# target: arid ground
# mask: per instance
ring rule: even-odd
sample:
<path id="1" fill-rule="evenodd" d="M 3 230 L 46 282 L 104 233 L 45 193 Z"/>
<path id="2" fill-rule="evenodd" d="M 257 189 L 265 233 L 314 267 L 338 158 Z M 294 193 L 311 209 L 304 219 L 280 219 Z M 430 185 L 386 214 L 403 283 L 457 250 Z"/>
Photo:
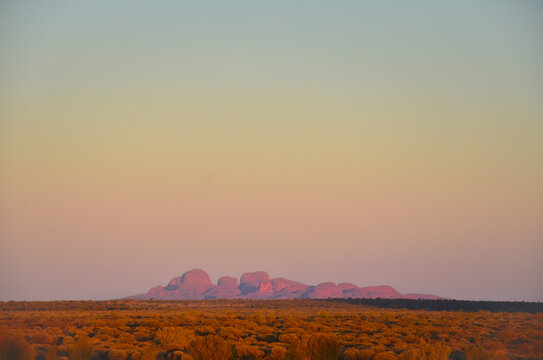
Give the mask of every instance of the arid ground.
<path id="1" fill-rule="evenodd" d="M 387 309 L 330 300 L 216 300 L 194 301 L 153 301 L 120 300 L 110 301 L 0 302 L 0 356 L 4 359 L 131 359 L 347 359 L 543 359 L 543 313 L 471 311 L 440 311 Z"/>

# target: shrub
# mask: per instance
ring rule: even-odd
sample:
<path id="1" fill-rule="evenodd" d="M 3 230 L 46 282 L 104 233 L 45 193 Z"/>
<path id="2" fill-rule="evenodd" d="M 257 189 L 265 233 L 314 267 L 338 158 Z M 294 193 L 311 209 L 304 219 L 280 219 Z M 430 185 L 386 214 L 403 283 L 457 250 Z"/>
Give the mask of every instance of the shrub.
<path id="1" fill-rule="evenodd" d="M 33 349 L 26 339 L 22 335 L 18 334 L 11 334 L 6 331 L 0 331 L 0 360 L 32 360 L 36 357 Z"/>
<path id="2" fill-rule="evenodd" d="M 294 360 L 310 359 L 329 360 L 336 360 L 340 353 L 340 344 L 335 338 L 329 335 L 321 334 L 313 335 L 307 338 L 301 340 L 293 341 L 290 346 L 285 359 Z"/>
<path id="3" fill-rule="evenodd" d="M 196 360 L 230 360 L 234 358 L 232 346 L 221 338 L 217 336 L 209 335 L 211 336 L 198 337 L 189 344 L 188 349 L 189 354 Z"/>
<path id="4" fill-rule="evenodd" d="M 231 326 L 226 326 L 228 327 L 223 327 L 219 329 L 218 329 L 217 333 L 222 337 L 225 339 L 236 339 L 240 338 L 243 334 L 243 332 L 242 331 Z"/>
<path id="5" fill-rule="evenodd" d="M 236 344 L 235 348 L 234 349 L 235 357 L 236 359 L 245 360 L 255 360 L 260 359 L 264 356 L 264 352 L 262 351 L 257 347 L 244 344 Z"/>
<path id="6" fill-rule="evenodd" d="M 156 360 L 157 354 L 158 352 L 155 345 L 151 345 L 142 351 L 141 355 L 140 360 Z"/>
<path id="7" fill-rule="evenodd" d="M 110 360 L 125 360 L 128 358 L 128 354 L 126 351 L 122 350 L 109 350 L 107 354 L 107 359 Z"/>
<path id="8" fill-rule="evenodd" d="M 194 331 L 186 329 L 182 327 L 163 327 L 155 333 L 156 338 L 161 344 L 166 345 L 174 345 L 181 349 L 185 349 L 194 337 Z"/>
<path id="9" fill-rule="evenodd" d="M 492 358 L 491 354 L 483 348 L 480 346 L 472 345 L 466 350 L 465 354 L 466 356 L 466 360 L 491 360 Z"/>
<path id="10" fill-rule="evenodd" d="M 274 346 L 270 351 L 268 355 L 263 359 L 266 360 L 282 360 L 284 359 L 287 352 L 288 351 L 284 348 L 279 346 Z"/>
<path id="11" fill-rule="evenodd" d="M 281 334 L 277 337 L 280 342 L 287 343 L 289 344 L 300 340 L 296 334 Z"/>
<path id="12" fill-rule="evenodd" d="M 465 351 L 465 360 L 497 360 L 508 359 L 507 355 L 503 352 L 492 352 L 487 350 L 480 346 L 472 345 Z"/>
<path id="13" fill-rule="evenodd" d="M 440 343 L 436 343 L 434 344 L 426 344 L 419 348 L 409 349 L 401 353 L 402 354 L 398 357 L 402 360 L 416 360 L 420 359 L 431 360 L 448 360 L 451 353 L 451 349 L 447 345 Z"/>
<path id="14" fill-rule="evenodd" d="M 349 348 L 344 351 L 341 357 L 341 360 L 358 360 L 358 351 L 357 349 Z"/>
<path id="15" fill-rule="evenodd" d="M 397 359 L 397 357 L 395 353 L 391 351 L 385 351 L 387 352 L 382 352 L 377 354 L 374 358 L 374 360 L 393 360 Z"/>
<path id="16" fill-rule="evenodd" d="M 141 360 L 141 353 L 139 351 L 135 350 L 132 350 L 128 352 L 128 358 L 131 360 Z"/>
<path id="17" fill-rule="evenodd" d="M 323 360 L 336 360 L 340 353 L 340 345 L 338 341 L 332 336 L 323 334 L 314 335 L 309 338 L 307 344 L 309 351 L 313 358 Z"/>
<path id="18" fill-rule="evenodd" d="M 70 360 L 91 360 L 93 348 L 92 344 L 87 336 L 81 336 L 73 345 L 70 351 Z"/>
<path id="19" fill-rule="evenodd" d="M 342 360 L 369 360 L 373 359 L 374 355 L 374 351 L 367 349 L 361 349 L 363 350 L 358 349 L 350 348 L 345 350 L 341 357 Z"/>
<path id="20" fill-rule="evenodd" d="M 302 341 L 298 339 L 294 339 L 296 340 L 291 341 L 287 353 L 285 357 L 286 360 L 309 360 L 309 355 Z"/>
<path id="21" fill-rule="evenodd" d="M 40 332 L 41 333 L 37 333 L 31 334 L 29 339 L 31 344 L 53 344 L 54 340 L 53 339 L 49 334 Z"/>
<path id="22" fill-rule="evenodd" d="M 46 360 L 57 360 L 58 358 L 58 347 L 56 346 L 51 346 L 48 351 L 46 356 Z"/>

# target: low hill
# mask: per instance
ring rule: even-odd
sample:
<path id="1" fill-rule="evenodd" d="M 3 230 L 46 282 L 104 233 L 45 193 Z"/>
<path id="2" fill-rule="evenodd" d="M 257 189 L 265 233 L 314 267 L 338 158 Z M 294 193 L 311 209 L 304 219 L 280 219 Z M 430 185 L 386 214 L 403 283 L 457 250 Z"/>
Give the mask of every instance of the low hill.
<path id="1" fill-rule="evenodd" d="M 220 277 L 216 285 L 212 282 L 208 274 L 200 269 L 193 269 L 178 277 L 171 279 L 167 286 L 155 286 L 146 293 L 127 297 L 129 299 L 184 300 L 215 299 L 288 299 L 299 298 L 306 299 L 351 298 L 368 298 L 373 299 L 377 298 L 392 299 L 442 299 L 438 296 L 423 294 L 402 294 L 389 285 L 361 287 L 348 283 L 342 283 L 326 282 L 315 285 L 309 285 L 283 278 L 271 278 L 265 271 L 249 272 L 242 275 L 239 281 L 235 278 L 227 276 Z"/>

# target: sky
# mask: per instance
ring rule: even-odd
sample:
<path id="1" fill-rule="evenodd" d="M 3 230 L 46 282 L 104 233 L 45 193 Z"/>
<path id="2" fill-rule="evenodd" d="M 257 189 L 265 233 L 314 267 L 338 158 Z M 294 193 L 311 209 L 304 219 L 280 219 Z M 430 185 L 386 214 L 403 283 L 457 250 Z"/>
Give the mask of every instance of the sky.
<path id="1" fill-rule="evenodd" d="M 5 1 L 0 2 L 0 300 L 109 299 L 141 293 L 193 268 L 204 268 L 215 282 L 220 275 L 240 276 L 243 272 L 259 270 L 311 284 L 328 281 L 351 282 L 361 286 L 388 284 L 403 292 L 428 293 L 458 299 L 543 301 L 543 5 L 536 1 L 370 1 L 230 1 Z"/>

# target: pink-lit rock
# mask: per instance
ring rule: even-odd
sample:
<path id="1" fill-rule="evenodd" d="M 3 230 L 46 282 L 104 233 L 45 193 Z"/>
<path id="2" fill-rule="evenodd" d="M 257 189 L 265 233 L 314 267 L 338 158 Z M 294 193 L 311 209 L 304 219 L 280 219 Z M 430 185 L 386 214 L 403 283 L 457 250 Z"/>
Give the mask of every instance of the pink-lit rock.
<path id="1" fill-rule="evenodd" d="M 265 281 L 270 282 L 270 277 L 266 272 L 262 271 L 255 272 L 250 272 L 243 274 L 240 280 L 239 288 L 242 294 L 246 294 L 251 293 L 258 290 L 260 286 L 261 282 Z M 271 283 L 270 286 L 271 289 Z"/>
<path id="2" fill-rule="evenodd" d="M 204 298 L 209 299 L 222 299 L 220 298 L 228 299 L 235 298 L 241 294 L 241 293 L 238 287 L 238 282 L 236 278 L 226 276 L 222 276 L 218 281 L 217 286 L 212 288 L 208 290 L 203 293 Z"/>
<path id="3" fill-rule="evenodd" d="M 340 298 L 344 297 L 342 289 L 332 282 L 325 282 L 309 288 L 303 296 L 304 298 L 315 299 Z"/>
<path id="4" fill-rule="evenodd" d="M 218 279 L 217 285 L 213 284 L 205 271 L 198 269 L 193 269 L 178 277 L 173 278 L 166 287 L 159 286 L 153 287 L 148 293 L 128 297 L 132 299 L 183 300 L 194 299 L 219 299 L 223 298 L 230 299 L 240 298 L 255 299 L 280 299 L 303 298 L 315 299 L 338 298 L 396 298 L 419 299 L 442 299 L 436 295 L 416 294 L 402 294 L 389 286 L 380 286 L 360 287 L 350 283 L 344 283 L 336 284 L 332 282 L 327 282 L 312 286 L 284 278 L 277 278 L 271 279 L 267 273 L 262 271 L 243 273 L 238 286 L 238 280 L 233 277 L 224 276 Z"/>

